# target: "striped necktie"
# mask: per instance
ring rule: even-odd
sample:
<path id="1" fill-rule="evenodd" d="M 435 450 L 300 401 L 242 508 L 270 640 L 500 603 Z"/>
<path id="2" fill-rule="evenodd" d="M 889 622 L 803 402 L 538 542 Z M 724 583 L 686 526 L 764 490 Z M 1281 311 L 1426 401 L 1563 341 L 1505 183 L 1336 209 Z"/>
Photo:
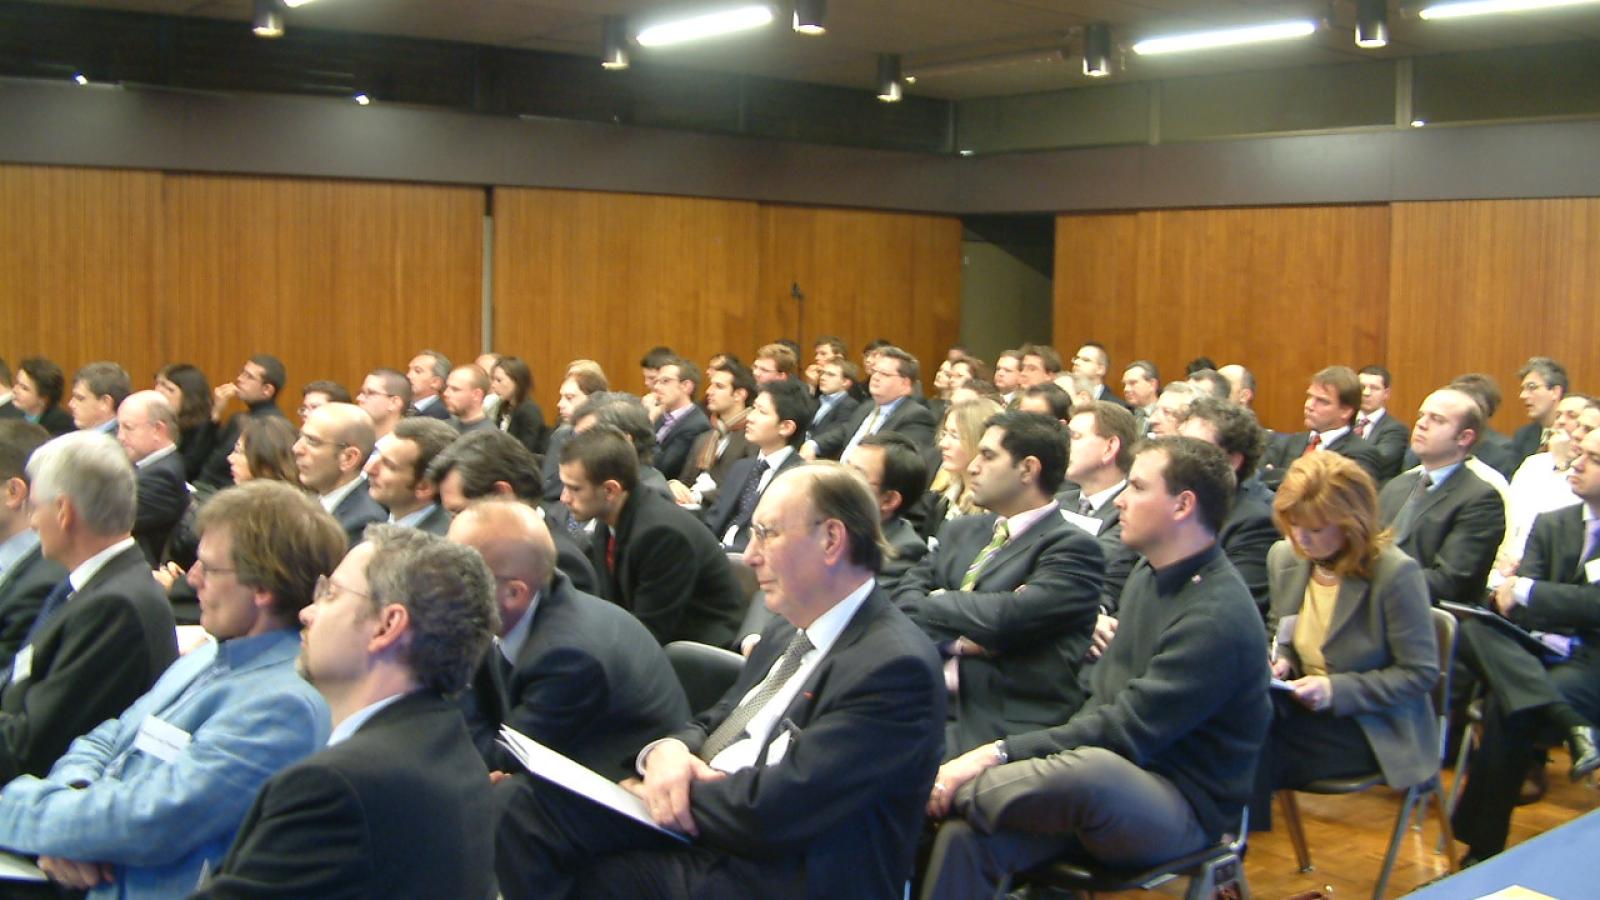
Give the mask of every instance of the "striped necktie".
<path id="1" fill-rule="evenodd" d="M 973 589 L 982 571 L 991 559 L 1009 539 L 1009 527 L 1006 519 L 998 519 L 996 523 L 992 539 L 976 556 L 964 576 L 959 590 L 968 591 Z"/>

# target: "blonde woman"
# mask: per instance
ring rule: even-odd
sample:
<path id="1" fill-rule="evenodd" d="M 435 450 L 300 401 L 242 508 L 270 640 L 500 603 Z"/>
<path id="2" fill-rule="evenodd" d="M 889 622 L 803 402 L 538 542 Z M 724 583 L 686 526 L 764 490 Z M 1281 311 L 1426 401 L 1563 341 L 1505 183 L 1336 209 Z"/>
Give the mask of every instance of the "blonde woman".
<path id="1" fill-rule="evenodd" d="M 935 537 L 945 520 L 976 512 L 967 481 L 967 470 L 975 457 L 988 420 L 1001 411 L 999 404 L 987 399 L 978 399 L 953 405 L 944 415 L 939 440 L 942 462 L 929 489 L 929 514 L 924 522 L 924 538 Z"/>

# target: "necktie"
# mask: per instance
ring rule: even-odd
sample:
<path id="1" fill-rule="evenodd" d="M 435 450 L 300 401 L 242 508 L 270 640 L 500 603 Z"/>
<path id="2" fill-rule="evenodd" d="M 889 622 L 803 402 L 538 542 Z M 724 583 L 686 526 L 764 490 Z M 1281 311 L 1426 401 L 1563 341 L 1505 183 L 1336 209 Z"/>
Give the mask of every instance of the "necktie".
<path id="1" fill-rule="evenodd" d="M 28 632 L 25 643 L 30 645 L 44 626 L 65 603 L 73 592 L 69 578 L 58 584 L 47 596 L 40 609 L 38 614 Z"/>
<path id="2" fill-rule="evenodd" d="M 964 576 L 959 590 L 970 591 L 974 587 L 983 569 L 1009 538 L 1009 529 L 1007 521 L 999 518 L 996 523 L 992 539 L 976 556 Z"/>
<path id="3" fill-rule="evenodd" d="M 1540 436 L 1539 452 L 1547 452 L 1549 448 L 1549 443 L 1554 431 L 1554 428 L 1542 428 Z"/>
<path id="4" fill-rule="evenodd" d="M 1094 512 L 1094 508 L 1092 502 L 1086 497 L 1080 498 L 1079 509 L 1079 514 L 1086 516 L 1091 516 Z"/>
<path id="5" fill-rule="evenodd" d="M 1371 424 L 1371 420 L 1365 416 L 1360 416 L 1357 421 L 1356 429 L 1358 435 L 1364 439 L 1368 437 L 1368 429 Z"/>
<path id="6" fill-rule="evenodd" d="M 805 653 L 814 648 L 803 631 L 797 631 L 780 658 L 753 694 L 730 714 L 708 737 L 699 755 L 708 762 L 723 750 L 737 741 L 744 733 L 749 722 L 777 694 L 796 672 Z"/>
<path id="7" fill-rule="evenodd" d="M 1420 475 L 1415 487 L 1397 514 L 1392 526 L 1396 540 L 1403 540 L 1408 536 L 1418 514 L 1420 507 L 1432 484 L 1431 477 L 1424 471 Z"/>
<path id="8" fill-rule="evenodd" d="M 755 508 L 760 496 L 759 486 L 762 478 L 770 467 L 766 460 L 758 460 L 746 481 L 741 492 L 735 518 L 732 523 L 742 529 L 748 527 Z"/>
<path id="9" fill-rule="evenodd" d="M 607 539 L 606 556 L 606 563 L 608 571 L 615 572 L 616 560 L 617 541 L 614 534 L 609 534 Z"/>
<path id="10" fill-rule="evenodd" d="M 864 420 L 862 428 L 853 436 L 847 444 L 841 458 L 845 456 L 866 437 L 873 434 L 881 412 L 881 407 L 874 405 L 868 417 Z"/>
<path id="11" fill-rule="evenodd" d="M 1320 433 L 1316 432 L 1311 432 L 1308 439 L 1307 445 L 1301 456 L 1306 456 L 1316 451 L 1319 447 L 1321 442 Z"/>
<path id="12" fill-rule="evenodd" d="M 1600 519 L 1596 519 L 1587 523 L 1584 546 L 1580 561 L 1585 562 L 1589 561 L 1600 547 L 1600 525 Z"/>

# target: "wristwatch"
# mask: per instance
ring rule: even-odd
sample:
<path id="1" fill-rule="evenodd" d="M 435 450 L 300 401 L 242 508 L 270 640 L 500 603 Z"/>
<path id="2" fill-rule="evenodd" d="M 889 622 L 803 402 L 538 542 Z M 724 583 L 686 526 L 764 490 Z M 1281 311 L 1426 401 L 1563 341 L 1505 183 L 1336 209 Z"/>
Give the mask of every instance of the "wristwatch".
<path id="1" fill-rule="evenodd" d="M 1004 739 L 996 741 L 992 746 L 996 765 L 1003 765 L 1009 762 L 1009 755 Z"/>

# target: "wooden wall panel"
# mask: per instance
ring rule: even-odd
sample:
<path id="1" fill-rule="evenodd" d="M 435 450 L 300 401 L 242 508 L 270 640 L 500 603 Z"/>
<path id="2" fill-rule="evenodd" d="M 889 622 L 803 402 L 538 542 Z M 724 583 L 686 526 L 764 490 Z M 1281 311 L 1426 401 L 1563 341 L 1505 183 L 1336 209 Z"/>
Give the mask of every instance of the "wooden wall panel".
<path id="1" fill-rule="evenodd" d="M 14 369 L 21 358 L 43 354 L 61 365 L 69 377 L 78 366 L 97 359 L 116 360 L 128 368 L 135 384 L 145 384 L 161 361 L 157 323 L 149 313 L 157 296 L 156 263 L 161 236 L 161 175 L 151 172 L 16 166 L 0 166 L 0 335 L 0 353 Z"/>
<path id="2" fill-rule="evenodd" d="M 480 350 L 483 193 L 473 189 L 373 183 L 188 175 L 167 176 L 163 193 L 165 228 L 158 305 L 166 358 L 182 358 L 201 366 L 215 382 L 232 377 L 250 353 L 269 352 L 283 359 L 289 376 L 281 405 L 291 413 L 298 403 L 300 384 L 329 377 L 356 391 L 366 370 L 383 365 L 402 369 L 418 348 L 433 347 L 457 360 L 472 360 Z"/>
<path id="3" fill-rule="evenodd" d="M 1355 367 L 1384 359 L 1388 283 L 1388 208 L 1380 205 L 1159 211 L 1117 215 L 1065 216 L 1058 218 L 1054 341 L 1065 357 L 1084 341 L 1099 340 L 1109 348 L 1115 370 L 1107 376 L 1120 384 L 1121 366 L 1136 358 L 1152 358 L 1167 379 L 1181 375 L 1186 361 L 1203 353 L 1220 363 L 1245 363 L 1259 378 L 1257 410 L 1268 427 L 1298 431 L 1306 376 L 1325 365 L 1339 361 Z"/>

